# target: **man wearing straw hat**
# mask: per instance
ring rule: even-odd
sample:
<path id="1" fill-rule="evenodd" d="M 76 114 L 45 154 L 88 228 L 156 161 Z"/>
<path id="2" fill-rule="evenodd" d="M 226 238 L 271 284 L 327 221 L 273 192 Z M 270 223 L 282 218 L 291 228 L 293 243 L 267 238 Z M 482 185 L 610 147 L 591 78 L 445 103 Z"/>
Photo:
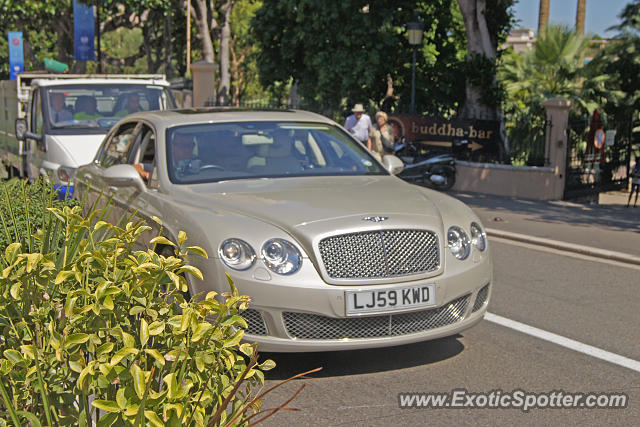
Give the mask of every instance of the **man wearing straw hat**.
<path id="1" fill-rule="evenodd" d="M 372 123 L 370 117 L 366 114 L 362 104 L 356 104 L 352 110 L 352 115 L 348 116 L 343 127 L 348 131 L 357 139 L 367 146 L 368 149 L 371 150 L 371 140 L 369 136 L 370 129 L 372 128 Z"/>

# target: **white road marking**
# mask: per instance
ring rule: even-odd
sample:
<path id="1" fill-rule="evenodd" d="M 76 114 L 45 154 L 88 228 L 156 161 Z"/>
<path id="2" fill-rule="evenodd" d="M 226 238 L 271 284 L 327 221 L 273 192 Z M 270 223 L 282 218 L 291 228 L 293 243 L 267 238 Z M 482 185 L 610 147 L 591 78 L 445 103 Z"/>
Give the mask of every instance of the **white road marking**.
<path id="1" fill-rule="evenodd" d="M 564 347 L 587 355 L 596 358 L 639 372 L 640 372 L 640 362 L 599 348 L 589 345 L 540 329 L 488 312 L 485 315 L 485 319 L 489 321 L 500 325 Z"/>

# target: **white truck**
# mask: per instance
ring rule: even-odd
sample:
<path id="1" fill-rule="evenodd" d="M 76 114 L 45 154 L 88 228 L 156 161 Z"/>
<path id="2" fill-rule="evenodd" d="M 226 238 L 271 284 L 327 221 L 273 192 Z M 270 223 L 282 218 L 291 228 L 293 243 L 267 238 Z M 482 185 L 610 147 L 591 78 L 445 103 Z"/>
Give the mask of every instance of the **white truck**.
<path id="1" fill-rule="evenodd" d="M 9 177 L 21 177 L 33 180 L 39 176 L 44 176 L 63 191 L 73 191 L 65 187 L 72 179 L 76 168 L 92 161 L 104 137 L 112 126 L 121 118 L 130 113 L 146 110 L 159 110 L 175 108 L 175 102 L 168 83 L 163 75 L 80 75 L 33 73 L 20 73 L 16 80 L 0 81 L 0 160 Z"/>

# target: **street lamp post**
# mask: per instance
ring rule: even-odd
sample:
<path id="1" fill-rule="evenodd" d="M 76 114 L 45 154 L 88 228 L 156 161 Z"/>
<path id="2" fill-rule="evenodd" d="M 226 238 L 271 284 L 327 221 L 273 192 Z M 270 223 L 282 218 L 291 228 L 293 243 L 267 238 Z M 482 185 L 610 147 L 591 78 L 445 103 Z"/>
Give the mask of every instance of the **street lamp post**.
<path id="1" fill-rule="evenodd" d="M 424 27 L 424 23 L 415 15 L 413 19 L 407 23 L 407 27 L 409 44 L 413 47 L 412 74 L 411 101 L 410 110 L 411 114 L 415 114 L 415 90 L 416 68 L 417 47 L 422 44 L 423 33 Z"/>

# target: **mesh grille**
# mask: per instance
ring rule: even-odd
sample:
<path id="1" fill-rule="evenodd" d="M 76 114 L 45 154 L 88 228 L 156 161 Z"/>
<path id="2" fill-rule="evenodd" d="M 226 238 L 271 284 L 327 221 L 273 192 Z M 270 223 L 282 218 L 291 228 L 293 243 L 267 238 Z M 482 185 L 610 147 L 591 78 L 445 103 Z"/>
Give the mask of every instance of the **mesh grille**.
<path id="1" fill-rule="evenodd" d="M 247 334 L 258 335 L 267 335 L 267 329 L 261 313 L 257 310 L 253 309 L 246 309 L 241 315 L 248 324 L 246 331 Z"/>
<path id="2" fill-rule="evenodd" d="M 349 339 L 397 336 L 420 332 L 444 326 L 455 323 L 463 319 L 469 300 L 469 294 L 455 300 L 440 308 L 401 314 L 385 315 L 351 318 L 333 318 L 305 313 L 284 312 L 283 317 L 287 333 L 293 338 L 322 340 Z"/>
<path id="3" fill-rule="evenodd" d="M 337 279 L 358 279 L 401 276 L 434 271 L 438 269 L 440 262 L 438 239 L 435 233 L 423 230 L 381 230 L 347 234 L 329 237 L 320 241 L 319 246 L 321 258 L 329 277 Z"/>
<path id="4" fill-rule="evenodd" d="M 489 284 L 486 284 L 478 293 L 471 312 L 475 312 L 482 308 L 488 297 L 489 289 Z"/>

